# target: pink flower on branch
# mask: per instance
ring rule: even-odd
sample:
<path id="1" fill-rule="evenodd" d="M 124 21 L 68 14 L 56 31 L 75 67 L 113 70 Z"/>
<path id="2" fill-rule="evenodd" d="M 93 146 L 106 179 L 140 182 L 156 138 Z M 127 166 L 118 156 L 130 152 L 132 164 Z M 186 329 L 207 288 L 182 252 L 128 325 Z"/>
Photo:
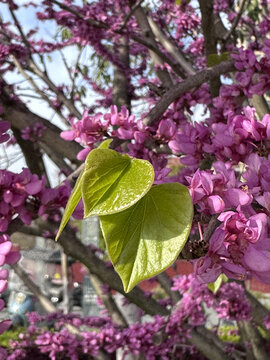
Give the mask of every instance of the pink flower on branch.
<path id="1" fill-rule="evenodd" d="M 232 211 L 224 212 L 217 219 L 223 222 L 218 229 L 216 229 L 209 242 L 209 248 L 207 254 L 202 258 L 195 261 L 195 273 L 198 279 L 203 282 L 213 282 L 217 279 L 219 275 L 223 273 L 230 278 L 242 280 L 252 275 L 265 282 L 270 284 L 270 238 L 267 237 L 267 218 L 264 213 L 260 213 L 247 218 L 238 206 L 237 212 Z"/>

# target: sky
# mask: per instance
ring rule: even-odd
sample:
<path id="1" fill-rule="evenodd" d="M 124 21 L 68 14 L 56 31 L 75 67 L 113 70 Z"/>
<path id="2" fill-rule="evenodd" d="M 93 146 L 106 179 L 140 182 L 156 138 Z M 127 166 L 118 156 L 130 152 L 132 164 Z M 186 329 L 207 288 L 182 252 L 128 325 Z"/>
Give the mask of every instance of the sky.
<path id="1" fill-rule="evenodd" d="M 22 5 L 15 13 L 18 19 L 19 19 L 24 30 L 26 32 L 38 25 L 38 30 L 37 37 L 50 41 L 56 32 L 57 31 L 57 27 L 54 21 L 38 22 L 34 13 L 38 10 L 32 7 L 24 8 Z M 31 111 L 49 120 L 63 130 L 68 128 L 67 127 L 54 111 L 48 107 L 46 103 L 42 100 L 34 99 L 25 96 L 23 99 Z M 8 170 L 19 173 L 26 164 L 22 156 L 20 156 L 20 151 L 19 147 L 8 147 L 5 151 L 3 146 L 0 145 L 1 153 L 0 168 L 8 168 Z M 56 51 L 50 54 L 51 60 L 47 60 L 48 73 L 50 77 L 57 86 L 68 81 L 68 74 L 66 69 L 63 65 L 60 53 Z M 47 169 L 49 169 L 49 177 L 52 184 L 54 186 L 58 185 L 58 169 L 50 159 L 46 155 L 44 159 Z M 23 89 L 29 87 L 23 77 L 17 73 L 13 72 L 8 72 L 5 77 L 8 83 L 13 83 L 15 84 L 21 81 L 20 86 Z M 69 65 L 75 62 L 77 53 L 73 47 L 66 47 L 63 51 Z M 0 3 L 0 14 L 4 21 L 11 21 L 12 19 L 6 4 Z M 23 0 L 18 0 L 17 4 L 21 5 L 27 2 Z M 21 92 L 30 95 L 34 92 L 22 90 Z M 42 82 L 36 79 L 35 80 L 40 87 L 42 87 Z M 41 1 L 34 1 L 37 4 Z M 89 106 L 92 102 L 94 101 L 89 101 Z M 5 160 L 9 158 L 9 163 Z M 86 52 L 85 57 L 88 56 Z M 16 160 L 14 163 L 12 159 Z"/>
<path id="2" fill-rule="evenodd" d="M 38 25 L 38 30 L 37 37 L 50 41 L 57 31 L 57 27 L 54 21 L 38 22 L 35 16 L 35 12 L 39 10 L 32 7 L 25 8 L 22 6 L 15 12 L 25 32 L 26 32 Z M 31 99 L 28 97 L 23 97 L 24 101 L 26 101 L 29 108 L 35 113 L 46 118 L 59 127 L 64 130 L 67 127 L 54 111 L 47 106 L 43 100 Z M 56 51 L 50 54 L 51 60 L 47 59 L 48 73 L 55 84 L 59 85 L 68 82 L 68 73 L 63 65 L 61 57 L 59 53 Z M 45 156 L 45 162 L 46 166 L 49 170 L 49 176 L 53 186 L 57 185 L 58 177 L 57 175 L 58 171 L 57 167 Z M 7 83 L 17 83 L 20 81 L 24 80 L 20 85 L 22 89 L 27 87 L 27 84 L 21 75 L 19 75 L 14 72 L 9 72 L 6 76 Z M 66 47 L 63 51 L 69 65 L 74 63 L 77 55 L 77 53 L 73 47 Z M 194 121 L 200 121 L 209 115 L 207 114 L 203 114 L 203 105 L 197 105 L 191 109 L 194 113 L 193 118 Z M 8 169 L 15 172 L 20 172 L 26 165 L 22 157 L 14 163 L 10 162 Z M 7 5 L 0 2 L 0 15 L 6 22 L 12 19 L 9 13 Z M 91 54 L 91 50 L 88 49 L 84 50 L 83 59 L 85 64 L 89 65 L 89 58 Z M 3 147 L 2 145 L 3 152 L 2 150 L 3 156 L 0 160 L 0 168 L 7 168 L 7 163 Z M 94 102 L 93 93 L 88 92 L 87 101 L 89 106 Z M 11 157 L 14 152 L 11 148 L 7 148 L 7 157 Z M 17 5 L 22 5 L 27 2 L 24 0 L 17 0 Z M 20 151 L 18 147 L 15 150 L 16 159 Z M 37 84 L 42 88 L 42 81 L 36 80 Z M 27 91 L 23 90 L 25 94 L 33 94 L 33 91 Z M 37 0 L 33 2 L 40 5 L 40 0 Z M 76 2 L 80 3 L 82 1 L 78 0 Z"/>

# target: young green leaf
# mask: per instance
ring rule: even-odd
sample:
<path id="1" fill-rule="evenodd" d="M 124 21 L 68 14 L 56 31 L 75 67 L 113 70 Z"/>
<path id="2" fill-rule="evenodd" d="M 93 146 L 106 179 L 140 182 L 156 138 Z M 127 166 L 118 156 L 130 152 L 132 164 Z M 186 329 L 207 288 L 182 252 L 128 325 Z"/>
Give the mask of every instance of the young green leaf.
<path id="1" fill-rule="evenodd" d="M 216 294 L 223 282 L 227 282 L 228 280 L 227 276 L 224 274 L 220 274 L 218 278 L 217 278 L 215 282 L 211 283 L 208 283 L 207 286 L 209 290 L 215 294 Z"/>
<path id="2" fill-rule="evenodd" d="M 179 183 L 170 183 L 152 187 L 150 191 L 134 205 L 126 210 L 116 214 L 100 217 L 102 230 L 109 255 L 115 269 L 121 277 L 125 291 L 128 292 L 138 283 L 143 280 L 150 278 L 161 272 L 173 264 L 185 244 L 189 234 L 191 226 L 193 214 L 193 208 L 192 201 L 187 188 Z"/>
<path id="3" fill-rule="evenodd" d="M 71 194 L 67 204 L 62 218 L 61 223 L 56 236 L 56 241 L 57 241 L 61 233 L 66 225 L 68 221 L 75 209 L 81 198 L 81 188 L 82 178 L 84 170 L 83 169 L 78 178 Z"/>
<path id="4" fill-rule="evenodd" d="M 84 217 L 96 215 L 105 215 L 119 212 L 133 205 L 145 195 L 150 189 L 154 179 L 154 171 L 152 166 L 148 161 L 130 158 L 128 155 L 122 155 L 110 149 L 98 149 L 100 148 L 91 151 L 86 161 L 85 170 L 82 179 L 82 196 L 84 204 Z"/>
<path id="5" fill-rule="evenodd" d="M 110 145 L 113 140 L 114 139 L 107 139 L 102 142 L 100 144 L 97 148 L 100 149 L 108 149 Z"/>
<path id="6" fill-rule="evenodd" d="M 82 176 L 84 171 L 84 169 L 83 169 L 78 178 L 72 192 L 68 202 L 65 209 L 61 222 L 56 238 L 56 242 L 57 241 L 61 233 L 66 225 L 68 221 L 75 209 L 82 196 L 81 195 Z M 108 149 L 110 144 L 112 141 L 112 139 L 108 139 L 104 141 L 98 146 L 98 149 Z"/>
<path id="7" fill-rule="evenodd" d="M 230 59 L 230 55 L 229 52 L 224 52 L 220 54 L 209 54 L 207 57 L 207 65 L 208 67 L 212 67 L 216 65 L 217 65 L 222 62 Z"/>

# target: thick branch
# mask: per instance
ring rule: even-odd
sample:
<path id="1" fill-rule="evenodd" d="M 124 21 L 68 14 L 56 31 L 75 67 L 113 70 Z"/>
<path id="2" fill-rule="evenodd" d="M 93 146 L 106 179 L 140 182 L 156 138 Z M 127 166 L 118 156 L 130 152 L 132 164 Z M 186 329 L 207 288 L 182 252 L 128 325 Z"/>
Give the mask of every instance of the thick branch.
<path id="1" fill-rule="evenodd" d="M 25 285 L 33 294 L 39 301 L 44 310 L 49 313 L 55 312 L 58 310 L 57 309 L 49 299 L 44 295 L 36 284 L 30 279 L 28 275 L 20 265 L 16 264 L 11 266 L 15 272 L 24 283 Z"/>
<path id="2" fill-rule="evenodd" d="M 31 142 L 32 141 L 22 139 L 20 131 L 13 127 L 12 126 L 12 130 L 18 144 L 23 152 L 26 163 L 32 174 L 36 174 L 40 177 L 45 174 L 46 174 L 46 171 L 44 163 L 42 158 L 42 154 L 38 146 L 38 144 Z"/>
<path id="3" fill-rule="evenodd" d="M 103 283 L 109 284 L 112 288 L 121 293 L 130 301 L 138 306 L 147 313 L 151 315 L 155 315 L 158 314 L 163 315 L 167 315 L 168 311 L 163 307 L 159 305 L 156 301 L 150 298 L 146 303 L 143 291 L 138 287 L 134 288 L 131 292 L 125 293 L 120 279 L 116 272 L 110 268 L 106 268 L 104 262 L 95 256 L 90 249 L 83 245 L 81 242 L 71 235 L 70 231 L 64 231 L 59 241 L 63 247 L 66 254 L 71 256 L 75 258 L 85 265 L 89 269 L 91 273 L 95 274 Z"/>
<path id="4" fill-rule="evenodd" d="M 90 279 L 93 286 L 94 287 L 97 294 L 102 301 L 104 305 L 108 311 L 114 323 L 124 327 L 128 326 L 128 324 L 126 320 L 115 302 L 110 293 L 103 294 L 101 287 L 102 284 L 96 275 L 90 274 Z"/>
<path id="5" fill-rule="evenodd" d="M 131 109 L 131 101 L 130 90 L 129 77 L 127 76 L 127 72 L 123 69 L 114 65 L 113 90 L 113 102 L 117 107 L 120 111 L 121 106 L 125 106 L 130 112 Z M 119 59 L 127 70 L 129 67 L 129 48 L 128 37 L 124 36 L 120 38 L 117 48 L 118 48 Z"/>
<path id="6" fill-rule="evenodd" d="M 108 268 L 103 261 L 93 254 L 90 248 L 81 243 L 76 237 L 71 229 L 66 228 L 60 237 L 59 242 L 62 246 L 66 254 L 81 262 L 83 264 L 89 269 L 90 273 L 96 275 L 102 283 L 109 284 L 111 288 L 121 293 L 131 302 L 135 304 L 148 314 L 153 315 L 168 315 L 169 311 L 156 302 L 154 299 L 150 298 L 145 301 L 145 297 L 143 292 L 139 287 L 135 287 L 131 292 L 125 293 L 120 279 L 117 273 L 112 268 Z M 15 219 L 9 226 L 7 233 L 10 235 L 15 231 L 19 231 L 24 225 L 20 219 Z M 40 230 L 48 230 L 48 226 L 52 232 L 56 231 L 57 227 L 55 223 L 46 223 L 40 220 L 38 223 Z"/>
<path id="7" fill-rule="evenodd" d="M 162 31 L 158 26 L 153 20 L 151 17 L 148 17 L 148 20 L 153 33 L 160 43 L 169 54 L 173 57 L 186 73 L 190 75 L 194 75 L 195 71 L 192 66 L 185 58 L 182 54 L 177 47 L 175 47 L 173 43 L 166 37 Z"/>
<path id="8" fill-rule="evenodd" d="M 156 276 L 159 283 L 172 300 L 174 304 L 181 300 L 181 296 L 179 292 L 171 290 L 171 288 L 172 286 L 170 277 L 165 273 L 167 272 L 163 272 Z"/>
<path id="9" fill-rule="evenodd" d="M 270 317 L 270 311 L 257 300 L 249 291 L 245 290 L 245 294 L 250 303 L 252 307 L 252 317 L 256 324 L 261 327 L 265 328 L 264 321 L 264 319 Z"/>
<path id="10" fill-rule="evenodd" d="M 195 329 L 191 331 L 191 337 L 190 342 L 196 346 L 196 347 L 207 359 L 212 360 L 229 360 L 229 358 L 224 351 L 223 351 L 218 347 L 215 344 L 211 339 L 205 336 L 200 333 Z"/>
<path id="11" fill-rule="evenodd" d="M 214 232 L 221 223 L 217 218 L 219 214 L 215 215 L 213 215 L 210 220 L 208 225 L 205 231 L 204 230 L 203 238 L 206 243 L 209 243 L 209 241 Z"/>
<path id="12" fill-rule="evenodd" d="M 202 338 L 197 338 L 195 335 L 194 337 L 191 341 L 199 350 L 201 346 L 201 343 L 200 343 L 203 339 L 204 338 L 207 342 L 211 342 L 212 343 L 212 347 L 211 348 L 215 347 L 215 351 L 214 349 L 215 354 L 218 353 L 223 353 L 224 357 L 225 360 L 226 358 L 226 350 L 227 344 L 225 343 L 221 340 L 219 338 L 215 333 L 208 329 L 203 326 L 198 326 L 194 331 L 202 336 Z M 230 359 L 237 360 L 243 360 L 243 357 L 235 351 L 230 357 Z M 197 344 L 195 339 L 199 340 Z M 210 359 L 212 358 L 207 357 Z"/>
<path id="13" fill-rule="evenodd" d="M 263 117 L 263 116 L 270 113 L 270 109 L 268 104 L 263 95 L 256 95 L 255 93 L 252 97 L 251 102 L 254 107 L 255 107 L 257 115 L 261 120 Z"/>
<path id="14" fill-rule="evenodd" d="M 205 69 L 198 73 L 188 78 L 165 93 L 158 103 L 154 107 L 143 120 L 143 123 L 148 126 L 153 125 L 163 114 L 169 106 L 172 103 L 183 94 L 193 89 L 198 87 L 204 83 L 208 81 L 219 77 L 220 75 L 228 73 L 235 70 L 233 60 L 229 60 L 221 63 L 213 67 Z"/>
<path id="15" fill-rule="evenodd" d="M 145 38 L 147 39 L 147 41 L 157 48 L 158 47 L 155 40 L 155 37 L 150 26 L 146 15 L 142 7 L 138 7 L 134 12 L 137 22 L 141 29 Z M 157 69 L 156 72 L 161 81 L 163 86 L 166 88 L 171 88 L 173 85 L 170 75 L 166 69 Z M 157 65 L 161 65 L 164 63 L 162 59 L 155 53 L 152 51 L 150 51 L 151 58 L 152 58 L 154 63 Z"/>
<path id="16" fill-rule="evenodd" d="M 259 360 L 265 360 L 269 359 L 269 358 L 265 351 L 264 342 L 261 335 L 256 327 L 255 328 L 251 322 L 243 321 L 242 321 L 238 324 L 242 330 L 242 332 L 246 334 L 246 337 L 247 341 L 251 343 L 253 355 L 254 355 L 254 359 Z"/>
<path id="17" fill-rule="evenodd" d="M 36 122 L 40 122 L 47 128 L 42 134 L 40 141 L 40 145 L 44 144 L 52 150 L 56 155 L 62 159 L 67 158 L 74 164 L 78 164 L 81 163 L 77 160 L 76 155 L 81 149 L 80 145 L 74 142 L 68 142 L 64 140 L 60 137 L 60 129 L 51 123 L 47 120 L 33 113 L 23 104 L 16 101 L 12 99 L 4 89 L 2 89 L 0 103 L 3 107 L 3 111 L 2 118 L 10 122 L 11 126 L 18 130 L 22 130 L 28 126 L 33 126 Z M 46 149 L 43 150 L 46 152 Z"/>
<path id="18" fill-rule="evenodd" d="M 208 57 L 213 54 L 217 54 L 216 41 L 215 26 L 215 22 L 213 8 L 213 0 L 199 0 L 200 7 L 202 19 L 202 28 L 204 36 L 205 51 L 208 63 Z M 219 95 L 219 89 L 221 85 L 219 77 L 214 78 L 210 79 L 210 87 L 211 97 L 215 97 Z"/>

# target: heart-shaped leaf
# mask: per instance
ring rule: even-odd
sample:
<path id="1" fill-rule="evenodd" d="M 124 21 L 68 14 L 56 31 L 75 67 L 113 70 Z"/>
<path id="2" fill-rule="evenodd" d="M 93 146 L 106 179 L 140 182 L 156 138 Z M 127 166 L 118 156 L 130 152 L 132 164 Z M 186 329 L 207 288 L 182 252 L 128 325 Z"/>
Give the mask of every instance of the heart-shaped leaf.
<path id="1" fill-rule="evenodd" d="M 127 155 L 122 155 L 110 149 L 95 149 L 88 155 L 82 180 L 82 196 L 84 204 L 84 217 L 96 215 L 104 215 L 117 213 L 133 205 L 145 195 L 150 189 L 154 179 L 154 171 L 152 166 L 148 161 L 131 158 Z"/>
<path id="2" fill-rule="evenodd" d="M 150 278 L 161 272 L 173 264 L 185 244 L 189 234 L 191 226 L 193 214 L 193 208 L 192 201 L 187 188 L 179 183 L 171 183 L 155 186 L 141 199 L 136 204 L 122 212 L 111 215 L 100 217 L 102 230 L 109 255 L 115 269 L 121 277 L 125 291 L 128 292 L 138 283 L 143 280 Z"/>
<path id="3" fill-rule="evenodd" d="M 86 169 L 83 169 L 80 174 L 76 182 L 65 209 L 60 225 L 59 229 L 56 236 L 56 241 L 57 241 L 61 233 L 65 227 L 69 219 L 74 211 L 82 196 L 81 194 L 82 178 L 83 173 Z M 110 145 L 113 140 L 112 139 L 108 139 L 104 141 L 98 146 L 98 149 L 108 149 Z"/>
<path id="4" fill-rule="evenodd" d="M 68 221 L 75 209 L 81 198 L 81 189 L 83 170 L 80 174 L 76 182 L 72 192 L 70 196 L 63 215 L 56 237 L 56 241 L 57 241 L 61 233 L 65 227 Z"/>

